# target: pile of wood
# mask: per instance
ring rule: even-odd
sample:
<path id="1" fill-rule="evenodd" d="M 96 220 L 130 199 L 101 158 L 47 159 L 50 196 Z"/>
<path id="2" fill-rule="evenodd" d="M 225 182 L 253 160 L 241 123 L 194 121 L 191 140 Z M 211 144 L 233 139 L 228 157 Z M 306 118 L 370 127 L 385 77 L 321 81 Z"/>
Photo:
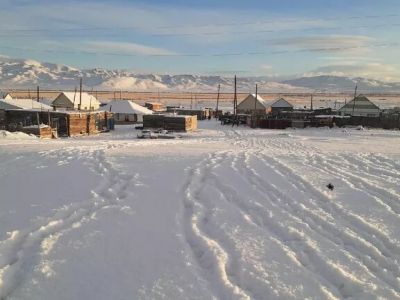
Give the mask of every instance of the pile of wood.
<path id="1" fill-rule="evenodd" d="M 39 138 L 50 139 L 54 138 L 57 136 L 57 132 L 50 127 L 48 126 L 33 126 L 29 127 L 23 127 L 19 130 L 27 134 L 32 134 L 38 136 Z"/>
<path id="2" fill-rule="evenodd" d="M 186 116 L 164 115 L 143 115 L 143 129 L 162 129 L 172 131 L 178 131 L 183 132 L 192 131 L 197 129 L 197 116 Z"/>
<path id="3" fill-rule="evenodd" d="M 92 134 L 96 134 L 101 132 L 107 129 L 112 129 L 108 127 L 107 121 L 113 118 L 112 113 L 108 112 L 76 112 L 72 113 L 68 113 L 68 136 L 75 136 L 88 134 L 88 135 Z"/>
<path id="4" fill-rule="evenodd" d="M 86 113 L 74 113 L 68 115 L 68 136 L 75 136 L 82 135 L 87 133 L 87 117 L 88 117 Z"/>
<path id="5" fill-rule="evenodd" d="M 178 115 L 195 116 L 197 116 L 197 120 L 203 120 L 207 119 L 210 115 L 211 113 L 209 109 L 177 109 L 175 110 Z"/>

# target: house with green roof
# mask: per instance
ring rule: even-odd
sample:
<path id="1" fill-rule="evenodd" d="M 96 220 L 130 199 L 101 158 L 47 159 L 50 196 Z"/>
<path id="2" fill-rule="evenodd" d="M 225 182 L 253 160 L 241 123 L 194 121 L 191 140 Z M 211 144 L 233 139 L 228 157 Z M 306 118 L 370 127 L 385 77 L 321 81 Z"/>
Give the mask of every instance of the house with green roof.
<path id="1" fill-rule="evenodd" d="M 380 115 L 381 109 L 371 101 L 365 96 L 363 95 L 359 95 L 339 109 L 339 113 L 344 116 L 351 116 L 374 117 L 379 117 Z"/>

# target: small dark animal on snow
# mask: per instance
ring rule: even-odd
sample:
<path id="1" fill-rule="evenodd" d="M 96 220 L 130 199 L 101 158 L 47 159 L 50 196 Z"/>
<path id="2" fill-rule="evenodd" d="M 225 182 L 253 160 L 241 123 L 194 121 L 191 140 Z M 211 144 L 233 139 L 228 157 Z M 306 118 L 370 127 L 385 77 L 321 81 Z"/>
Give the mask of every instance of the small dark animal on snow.
<path id="1" fill-rule="evenodd" d="M 329 183 L 327 186 L 328 189 L 332 191 L 334 188 L 333 184 Z"/>

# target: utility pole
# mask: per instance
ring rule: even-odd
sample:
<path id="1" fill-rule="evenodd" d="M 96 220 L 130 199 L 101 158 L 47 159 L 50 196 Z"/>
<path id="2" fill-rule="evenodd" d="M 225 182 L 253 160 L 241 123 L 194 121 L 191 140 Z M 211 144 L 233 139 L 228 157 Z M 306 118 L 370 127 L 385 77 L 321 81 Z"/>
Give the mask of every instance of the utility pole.
<path id="1" fill-rule="evenodd" d="M 74 97 L 73 104 L 74 109 L 75 108 L 75 104 L 77 89 L 76 85 L 75 87 Z"/>
<path id="2" fill-rule="evenodd" d="M 37 102 L 39 102 L 40 91 L 39 90 L 39 86 L 37 86 Z"/>
<path id="3" fill-rule="evenodd" d="M 78 109 L 81 110 L 82 100 L 82 78 L 80 78 L 80 101 Z"/>
<path id="4" fill-rule="evenodd" d="M 256 126 L 257 110 L 258 93 L 258 84 L 256 84 L 255 98 L 254 105 L 254 109 L 253 120 L 252 125 L 254 129 Z"/>
<path id="5" fill-rule="evenodd" d="M 233 101 L 234 109 L 234 115 L 236 118 L 237 112 L 237 79 L 235 74 L 234 81 L 234 103 Z"/>
<path id="6" fill-rule="evenodd" d="M 120 100 L 122 100 L 122 91 L 120 89 Z"/>
<path id="7" fill-rule="evenodd" d="M 311 111 L 313 111 L 313 94 L 311 94 Z"/>
<path id="8" fill-rule="evenodd" d="M 218 86 L 217 100 L 216 109 L 215 117 L 218 118 L 219 101 L 220 95 L 220 83 Z"/>
<path id="9" fill-rule="evenodd" d="M 258 86 L 256 83 L 255 101 L 254 112 L 256 115 L 257 106 L 258 92 Z"/>
<path id="10" fill-rule="evenodd" d="M 190 108 L 192 111 L 193 107 L 193 93 L 191 93 L 191 101 Z"/>
<path id="11" fill-rule="evenodd" d="M 353 103 L 353 107 L 352 116 L 354 116 L 355 106 L 356 100 L 357 90 L 357 86 L 358 88 L 357 84 L 356 84 L 354 96 Z"/>

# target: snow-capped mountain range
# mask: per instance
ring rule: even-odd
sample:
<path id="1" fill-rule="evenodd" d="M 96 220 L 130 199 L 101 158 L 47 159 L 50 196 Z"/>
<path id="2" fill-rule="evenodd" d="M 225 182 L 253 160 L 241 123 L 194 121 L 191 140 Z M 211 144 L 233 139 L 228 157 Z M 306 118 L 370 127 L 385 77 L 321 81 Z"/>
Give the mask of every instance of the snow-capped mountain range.
<path id="1" fill-rule="evenodd" d="M 43 63 L 32 60 L 23 60 L 0 57 L 0 88 L 4 89 L 27 88 L 32 88 L 38 85 L 43 89 L 72 89 L 79 84 L 79 79 L 83 78 L 84 87 L 101 90 L 162 91 L 178 91 L 194 92 L 198 91 L 209 92 L 215 92 L 220 83 L 222 92 L 232 91 L 233 81 L 232 77 L 215 76 L 138 74 L 130 71 L 108 70 L 99 68 L 82 70 L 68 66 L 48 63 Z M 357 83 L 359 92 L 370 93 L 400 92 L 400 83 L 388 83 L 372 79 L 331 76 L 316 76 L 314 77 L 303 77 L 278 82 L 266 77 L 244 77 L 238 78 L 238 90 L 245 92 L 254 90 L 254 85 L 258 84 L 261 91 L 274 93 L 287 92 L 311 92 L 315 91 L 328 92 L 348 92 L 353 90 Z"/>

